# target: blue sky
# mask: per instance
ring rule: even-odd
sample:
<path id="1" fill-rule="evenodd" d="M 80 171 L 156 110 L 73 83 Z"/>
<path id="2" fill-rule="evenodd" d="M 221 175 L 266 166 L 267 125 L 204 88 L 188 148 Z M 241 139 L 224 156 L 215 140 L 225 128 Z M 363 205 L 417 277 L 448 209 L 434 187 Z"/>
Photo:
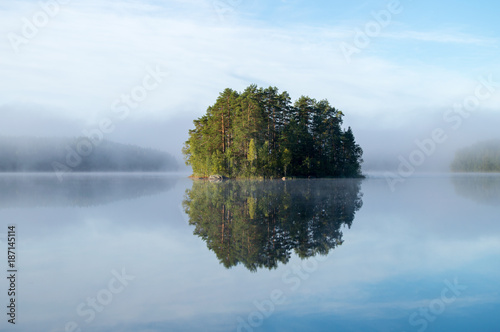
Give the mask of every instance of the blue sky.
<path id="1" fill-rule="evenodd" d="M 4 121 L 0 128 L 0 135 L 78 135 L 82 128 L 91 126 L 109 113 L 115 101 L 142 83 L 149 69 L 159 67 L 169 76 L 149 94 L 109 138 L 159 148 L 161 141 L 172 141 L 169 151 L 179 151 L 184 136 L 154 138 L 161 132 L 160 123 L 166 128 L 174 121 L 183 120 L 173 128 L 186 133 L 191 120 L 201 115 L 225 87 L 241 90 L 253 83 L 264 86 L 275 86 L 290 93 L 293 99 L 305 94 L 318 99 L 327 99 L 346 114 L 345 124 L 352 126 L 367 156 L 380 154 L 372 144 L 374 134 L 390 142 L 387 148 L 395 153 L 410 152 L 415 138 L 425 137 L 431 129 L 442 126 L 443 114 L 455 103 L 474 93 L 479 78 L 491 75 L 494 82 L 500 81 L 500 64 L 498 60 L 500 28 L 496 16 L 500 5 L 492 1 L 471 2 L 433 1 L 310 1 L 288 0 L 274 1 L 252 0 L 84 1 L 74 0 L 62 5 L 57 0 L 33 1 L 23 0 L 0 5 L 0 113 Z M 461 129 L 449 150 L 473 140 L 491 138 L 498 130 L 491 125 L 496 122 L 500 100 L 500 89 L 496 88 L 495 93 L 481 102 L 480 109 Z M 373 13 L 387 12 L 391 8 L 398 8 L 383 25 L 374 19 Z M 366 44 L 355 44 L 360 32 L 366 33 L 368 28 L 373 29 Z M 25 37 L 27 21 L 32 23 L 39 19 L 36 33 Z M 341 48 L 347 45 L 358 48 L 347 58 Z M 51 3 L 55 15 L 46 15 L 42 5 Z M 147 131 L 156 133 L 148 137 Z"/>

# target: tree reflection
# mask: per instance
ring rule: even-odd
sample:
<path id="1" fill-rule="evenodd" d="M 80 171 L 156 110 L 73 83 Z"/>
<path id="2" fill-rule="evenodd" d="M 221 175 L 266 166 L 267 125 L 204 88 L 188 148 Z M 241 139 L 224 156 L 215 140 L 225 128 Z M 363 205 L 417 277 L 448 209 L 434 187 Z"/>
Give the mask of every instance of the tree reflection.
<path id="1" fill-rule="evenodd" d="M 206 241 L 208 248 L 214 251 L 222 264 L 228 268 L 241 263 L 252 272 L 264 267 L 271 269 L 277 267 L 279 262 L 286 264 L 290 260 L 292 249 L 301 258 L 311 257 L 317 254 L 326 255 L 329 251 L 342 243 L 342 225 L 350 227 L 356 212 L 362 205 L 360 188 L 361 180 L 353 179 L 329 179 L 325 180 L 259 181 L 248 180 L 213 183 L 205 181 L 196 181 L 186 193 L 183 206 L 190 219 L 190 224 L 195 226 L 194 233 Z"/>
<path id="2" fill-rule="evenodd" d="M 452 181 L 454 185 L 456 193 L 465 198 L 470 199 L 478 203 L 495 206 L 500 206 L 500 175 L 496 174 L 466 174 L 461 176 L 457 175 L 452 177 Z"/>

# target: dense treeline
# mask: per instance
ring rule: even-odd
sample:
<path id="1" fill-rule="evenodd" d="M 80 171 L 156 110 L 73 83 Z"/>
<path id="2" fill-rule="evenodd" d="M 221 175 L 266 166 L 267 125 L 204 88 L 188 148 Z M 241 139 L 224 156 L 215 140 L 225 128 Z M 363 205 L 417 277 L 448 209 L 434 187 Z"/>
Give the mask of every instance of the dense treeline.
<path id="1" fill-rule="evenodd" d="M 255 271 L 260 268 L 276 269 L 280 263 L 287 264 L 293 251 L 301 258 L 308 258 L 317 255 L 327 255 L 330 251 L 343 243 L 343 227 L 350 227 L 357 211 L 362 207 L 361 179 L 321 179 L 310 180 L 298 179 L 289 181 L 263 181 L 247 180 L 213 183 L 206 181 L 195 181 L 191 189 L 187 191 L 183 204 L 191 225 L 195 226 L 194 233 L 205 241 L 209 249 L 215 252 L 221 263 L 228 268 L 241 264 L 251 271 Z"/>
<path id="2" fill-rule="evenodd" d="M 105 172 L 110 171 L 114 172 L 141 171 L 161 171 L 176 170 L 178 165 L 174 158 L 165 152 L 103 140 L 95 144 L 91 144 L 90 140 L 84 137 L 73 138 L 0 137 L 0 172 L 87 172 L 100 171 Z"/>
<path id="3" fill-rule="evenodd" d="M 500 140 L 493 140 L 491 141 L 481 142 L 460 150 L 456 153 L 455 158 L 451 165 L 451 170 L 455 172 L 500 172 Z"/>
<path id="4" fill-rule="evenodd" d="M 206 115 L 194 121 L 195 129 L 191 130 L 183 150 L 187 164 L 192 166 L 194 175 L 204 177 L 214 174 L 219 174 L 229 177 L 252 177 L 313 176 L 356 177 L 361 175 L 362 149 L 357 145 L 351 127 L 344 131 L 341 127 L 343 113 L 331 106 L 327 100 L 319 101 L 303 96 L 292 105 L 290 97 L 287 92 L 279 93 L 277 88 L 271 87 L 264 89 L 252 84 L 241 93 L 227 88 L 220 94 L 214 105 L 208 107 Z"/>

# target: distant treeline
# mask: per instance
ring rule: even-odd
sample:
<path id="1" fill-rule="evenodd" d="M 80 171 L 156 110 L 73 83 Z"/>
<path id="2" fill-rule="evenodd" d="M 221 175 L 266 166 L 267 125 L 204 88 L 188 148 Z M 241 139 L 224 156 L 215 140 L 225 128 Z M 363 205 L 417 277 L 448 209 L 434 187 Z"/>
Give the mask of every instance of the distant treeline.
<path id="1" fill-rule="evenodd" d="M 0 172 L 84 172 L 119 172 L 142 171 L 170 171 L 177 170 L 178 165 L 174 158 L 165 152 L 103 140 L 99 142 L 92 142 L 87 138 L 83 137 L 77 138 L 48 138 L 26 137 L 0 137 Z"/>
<path id="2" fill-rule="evenodd" d="M 219 174 L 229 177 L 260 177 L 269 178 L 287 176 L 345 177 L 361 177 L 362 148 L 356 143 L 351 127 L 345 130 L 341 128 L 343 113 L 330 105 L 327 100 L 318 101 L 302 95 L 293 105 L 287 92 L 279 93 L 276 87 L 259 88 L 255 85 L 249 85 L 242 93 L 229 89 L 222 91 L 213 106 L 208 107 L 206 114 L 194 121 L 195 129 L 190 130 L 188 139 L 183 150 L 187 164 L 192 166 L 194 175 L 203 177 L 212 174 Z"/>
<path id="3" fill-rule="evenodd" d="M 454 160 L 451 165 L 451 170 L 455 172 L 500 172 L 500 140 L 491 140 L 493 141 L 480 142 L 466 148 L 462 149 L 457 152 Z"/>

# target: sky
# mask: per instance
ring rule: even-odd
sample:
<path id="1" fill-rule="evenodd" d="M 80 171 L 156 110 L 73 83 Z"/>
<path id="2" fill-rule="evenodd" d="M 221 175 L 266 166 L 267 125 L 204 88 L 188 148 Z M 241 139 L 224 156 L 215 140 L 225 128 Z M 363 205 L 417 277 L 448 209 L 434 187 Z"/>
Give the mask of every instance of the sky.
<path id="1" fill-rule="evenodd" d="M 402 0 L 397 1 L 207 0 L 123 1 L 97 0 L 20 0 L 0 4 L 0 136 L 77 136 L 99 129 L 102 121 L 111 120 L 112 126 L 104 135 L 106 139 L 164 150 L 181 159 L 181 149 L 194 119 L 200 117 L 226 87 L 241 91 L 249 85 L 274 86 L 289 93 L 294 101 L 304 94 L 319 100 L 326 99 L 345 114 L 344 127 L 351 126 L 358 142 L 364 150 L 365 170 L 395 169 L 406 159 L 418 170 L 445 170 L 456 149 L 481 140 L 500 138 L 498 132 L 500 96 L 500 27 L 497 16 L 500 4 L 493 1 L 462 2 L 446 1 L 437 2 Z"/>

